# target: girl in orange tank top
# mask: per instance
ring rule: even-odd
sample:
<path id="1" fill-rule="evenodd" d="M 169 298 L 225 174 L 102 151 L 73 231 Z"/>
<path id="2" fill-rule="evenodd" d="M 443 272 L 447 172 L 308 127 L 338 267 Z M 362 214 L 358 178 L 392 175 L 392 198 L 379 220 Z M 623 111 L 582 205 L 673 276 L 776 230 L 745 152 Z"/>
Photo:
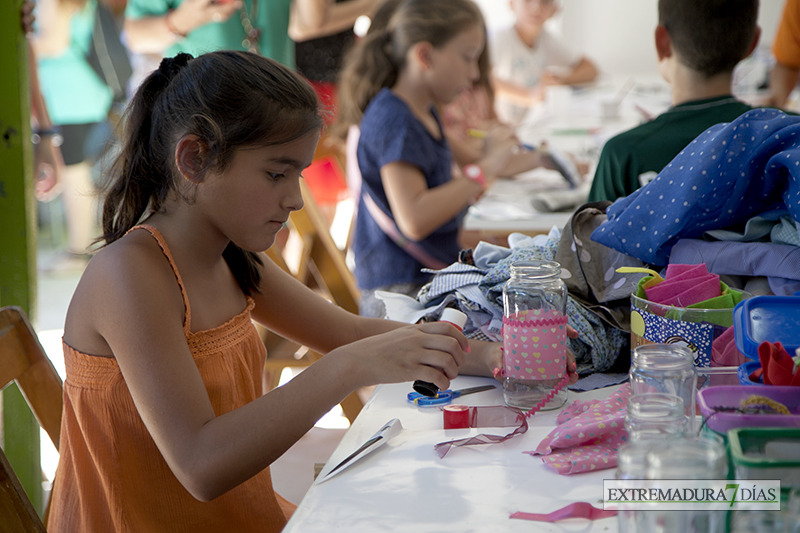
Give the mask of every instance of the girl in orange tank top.
<path id="1" fill-rule="evenodd" d="M 299 182 L 301 171 L 311 163 L 322 122 L 315 92 L 297 75 L 274 61 L 246 52 L 219 51 L 194 58 L 184 53 L 166 60 L 142 84 L 128 107 L 122 148 L 114 165 L 104 204 L 102 246 L 87 267 L 69 306 L 63 339 L 66 364 L 61 455 L 54 485 L 48 532 L 281 531 L 287 519 L 273 490 L 268 468 L 324 414 L 356 388 L 379 383 L 426 380 L 444 389 L 458 372 L 486 375 L 500 362 L 498 346 L 468 340 L 446 322 L 412 326 L 354 315 L 324 300 L 263 257 L 291 212 L 303 208 Z M 286 385 L 262 395 L 261 374 L 266 353 L 251 320 L 326 355 Z"/>

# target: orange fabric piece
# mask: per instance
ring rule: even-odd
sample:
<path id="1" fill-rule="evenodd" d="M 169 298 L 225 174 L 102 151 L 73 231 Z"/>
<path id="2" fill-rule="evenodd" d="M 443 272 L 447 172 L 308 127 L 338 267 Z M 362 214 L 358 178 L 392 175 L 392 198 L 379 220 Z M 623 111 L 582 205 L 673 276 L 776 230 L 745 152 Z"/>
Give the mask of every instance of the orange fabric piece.
<path id="1" fill-rule="evenodd" d="M 48 528 L 49 532 L 136 532 L 279 532 L 287 520 L 272 487 L 270 472 L 268 468 L 211 502 L 199 502 L 182 486 L 168 466 L 140 417 L 115 359 L 84 354 L 63 343 L 66 371 L 61 439 L 61 454 L 55 479 Z M 261 377 L 267 351 L 249 317 L 255 302 L 249 298 L 245 309 L 226 323 L 210 330 L 190 332 L 191 312 L 183 283 L 165 241 L 158 231 L 149 226 L 137 226 L 149 231 L 157 240 L 174 271 L 183 296 L 185 306 L 184 333 L 217 416 L 241 407 L 262 395 Z"/>
<path id="2" fill-rule="evenodd" d="M 773 52 L 778 62 L 786 66 L 794 68 L 800 68 L 800 0 L 787 0 L 777 32 L 773 46 Z"/>

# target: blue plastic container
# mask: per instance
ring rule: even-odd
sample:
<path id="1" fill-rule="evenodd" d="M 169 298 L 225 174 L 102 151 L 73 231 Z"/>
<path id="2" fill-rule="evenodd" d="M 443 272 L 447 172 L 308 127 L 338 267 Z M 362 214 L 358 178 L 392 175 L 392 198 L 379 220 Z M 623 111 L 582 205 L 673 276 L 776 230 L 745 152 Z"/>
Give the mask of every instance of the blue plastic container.
<path id="1" fill-rule="evenodd" d="M 739 382 L 744 385 L 764 385 L 761 383 L 751 381 L 749 375 L 761 366 L 758 357 L 758 346 L 765 341 L 781 343 L 790 355 L 800 347 L 800 296 L 758 296 L 742 301 L 735 306 L 733 313 L 735 343 L 740 352 L 754 361 L 742 364 L 738 369 Z"/>
<path id="2" fill-rule="evenodd" d="M 800 296 L 757 296 L 742 301 L 735 306 L 733 314 L 735 341 L 737 348 L 748 357 L 754 360 L 758 360 L 758 347 L 763 341 L 780 342 L 790 354 L 794 354 L 795 350 L 800 347 Z"/>

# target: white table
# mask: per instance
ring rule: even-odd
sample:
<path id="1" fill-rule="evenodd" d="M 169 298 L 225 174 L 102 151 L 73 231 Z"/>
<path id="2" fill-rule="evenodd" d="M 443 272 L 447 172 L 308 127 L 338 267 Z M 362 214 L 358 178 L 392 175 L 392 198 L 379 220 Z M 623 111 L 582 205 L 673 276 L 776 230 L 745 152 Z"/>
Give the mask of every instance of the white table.
<path id="1" fill-rule="evenodd" d="M 334 477 L 311 487 L 284 531 L 302 533 L 342 531 L 355 532 L 424 532 L 553 531 L 611 532 L 617 531 L 616 517 L 596 521 L 570 520 L 552 524 L 508 518 L 515 511 L 548 513 L 576 501 L 585 501 L 601 508 L 603 478 L 614 478 L 615 469 L 563 476 L 545 468 L 540 458 L 521 453 L 534 449 L 553 428 L 559 411 L 539 413 L 530 418 L 528 432 L 500 444 L 454 448 L 441 460 L 434 450 L 434 444 L 479 433 L 506 435 L 514 428 L 486 428 L 443 431 L 442 414 L 438 408 L 418 408 L 406 403 L 406 395 L 411 389 L 411 383 L 378 386 L 323 470 L 323 474 L 350 454 L 392 418 L 400 418 L 405 430 L 382 447 Z M 462 397 L 458 402 L 467 405 L 503 405 L 502 387 L 490 378 L 458 377 L 450 387 L 456 389 L 491 383 L 497 384 L 498 389 Z M 617 388 L 613 387 L 585 393 L 570 393 L 567 405 L 574 399 L 605 398 Z"/>
<path id="2" fill-rule="evenodd" d="M 536 146 L 544 142 L 549 146 L 574 155 L 578 161 L 589 164 L 588 178 L 592 177 L 603 146 L 608 139 L 645 121 L 646 115 L 657 116 L 671 105 L 668 87 L 661 79 L 604 79 L 597 84 L 574 89 L 568 102 L 560 102 L 558 109 L 546 102 L 538 107 L 530 109 L 516 129 L 518 137 L 525 143 Z M 463 224 L 465 230 L 502 238 L 509 233 L 518 232 L 533 235 L 548 232 L 554 225 L 563 228 L 571 216 L 570 212 L 551 213 L 538 211 L 531 204 L 532 196 L 540 192 L 567 188 L 566 182 L 553 170 L 537 169 L 514 178 L 497 180 L 481 199 L 468 211 Z M 623 96 L 617 117 L 603 116 L 603 103 Z M 590 182 L 580 189 L 588 197 Z"/>

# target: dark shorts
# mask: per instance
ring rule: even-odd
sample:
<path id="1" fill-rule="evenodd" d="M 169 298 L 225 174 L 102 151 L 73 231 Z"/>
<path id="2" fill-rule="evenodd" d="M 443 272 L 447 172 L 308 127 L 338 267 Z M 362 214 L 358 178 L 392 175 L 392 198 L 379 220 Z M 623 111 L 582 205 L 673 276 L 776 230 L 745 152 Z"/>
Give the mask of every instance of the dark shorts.
<path id="1" fill-rule="evenodd" d="M 96 123 L 59 125 L 63 141 L 61 150 L 65 165 L 74 165 L 86 161 L 92 163 L 98 159 L 104 151 L 110 138 L 110 126 L 105 122 Z"/>

